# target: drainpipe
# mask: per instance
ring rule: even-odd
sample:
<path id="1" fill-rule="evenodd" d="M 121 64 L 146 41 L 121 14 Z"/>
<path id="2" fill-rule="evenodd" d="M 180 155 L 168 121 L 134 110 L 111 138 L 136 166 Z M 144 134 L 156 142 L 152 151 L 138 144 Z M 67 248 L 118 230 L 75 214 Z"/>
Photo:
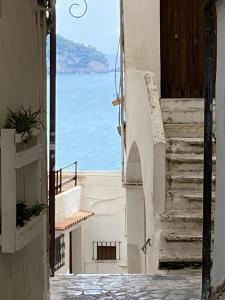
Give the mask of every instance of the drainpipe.
<path id="1" fill-rule="evenodd" d="M 121 75 L 120 75 L 121 103 L 120 121 L 121 125 L 121 148 L 122 168 L 122 184 L 124 184 L 125 180 L 125 142 L 126 144 L 125 137 L 125 131 L 126 133 L 125 125 L 125 121 L 124 117 L 125 113 L 124 107 L 125 109 L 124 96 L 124 11 L 123 0 L 120 0 L 120 71 Z"/>
<path id="2" fill-rule="evenodd" d="M 54 275 L 55 257 L 55 144 L 56 140 L 55 136 L 56 130 L 56 17 L 55 4 L 55 0 L 51 0 L 49 4 L 50 8 L 50 27 L 51 25 L 50 32 L 50 135 L 49 139 L 50 143 L 49 154 L 49 214 L 50 236 L 50 247 L 49 251 L 50 267 L 51 277 L 55 276 Z"/>
<path id="3" fill-rule="evenodd" d="M 202 259 L 203 268 L 202 269 L 202 300 L 209 300 L 211 292 L 211 240 L 212 218 L 211 216 L 212 212 L 212 136 L 213 114 L 213 101 L 215 90 L 215 57 L 214 53 L 215 47 L 215 35 L 214 18 L 215 0 L 207 0 L 205 3 L 205 14 L 206 36 L 205 70 L 205 100 L 204 131 L 204 171 L 203 194 L 203 236 Z"/>

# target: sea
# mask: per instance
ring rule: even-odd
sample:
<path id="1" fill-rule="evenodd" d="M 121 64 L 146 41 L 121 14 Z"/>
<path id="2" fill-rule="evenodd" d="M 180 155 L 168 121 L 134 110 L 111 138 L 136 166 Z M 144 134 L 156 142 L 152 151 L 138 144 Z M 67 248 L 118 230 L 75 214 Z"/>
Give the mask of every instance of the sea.
<path id="1" fill-rule="evenodd" d="M 118 120 L 118 107 L 112 107 L 112 100 L 116 98 L 115 81 L 115 73 L 102 73 L 76 75 L 70 74 L 61 74 L 57 75 L 57 115 L 56 138 L 56 169 L 62 168 L 76 161 L 78 162 L 78 171 L 111 171 L 120 170 L 121 166 L 121 154 L 120 137 L 117 130 Z M 67 171 L 73 171 L 70 167 Z"/>

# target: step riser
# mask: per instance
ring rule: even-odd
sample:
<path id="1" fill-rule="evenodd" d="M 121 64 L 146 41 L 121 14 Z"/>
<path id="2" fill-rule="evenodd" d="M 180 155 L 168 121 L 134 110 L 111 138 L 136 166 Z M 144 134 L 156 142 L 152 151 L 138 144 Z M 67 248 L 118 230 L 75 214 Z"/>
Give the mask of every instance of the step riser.
<path id="1" fill-rule="evenodd" d="M 202 230 L 202 220 L 194 220 L 196 219 L 188 220 L 178 220 L 174 219 L 176 220 L 169 222 L 163 222 L 162 226 L 162 230 L 177 230 L 178 232 L 181 230 L 193 230 L 198 231 Z"/>
<path id="2" fill-rule="evenodd" d="M 204 121 L 204 110 L 198 110 L 184 111 L 180 110 L 182 111 L 174 111 L 176 112 L 170 111 L 162 111 L 162 115 L 163 123 L 166 124 L 178 124 L 197 123 L 203 123 Z M 213 121 L 214 123 L 216 119 L 215 112 L 213 114 Z"/>
<path id="3" fill-rule="evenodd" d="M 199 191 L 199 192 L 203 190 L 203 179 L 188 180 L 184 181 L 179 180 L 167 179 L 166 182 L 167 190 L 188 191 Z M 215 183 L 213 183 L 212 190 L 215 191 Z"/>
<path id="4" fill-rule="evenodd" d="M 199 154 L 203 154 L 204 152 L 203 142 L 202 144 L 192 144 L 184 142 L 179 142 L 171 141 L 173 142 L 168 142 L 166 148 L 167 146 L 167 153 L 182 154 L 189 154 L 187 153 L 194 154 L 192 153 Z"/>
<path id="5" fill-rule="evenodd" d="M 162 99 L 160 100 L 161 106 L 161 110 L 164 111 L 173 111 L 182 110 L 186 111 L 193 110 L 203 110 L 204 108 L 204 99 L 202 98 L 174 98 L 170 99 Z"/>
<path id="6" fill-rule="evenodd" d="M 166 205 L 166 207 L 167 211 L 172 210 L 183 211 L 187 211 L 188 213 L 193 212 L 198 212 L 202 211 L 203 207 L 203 203 L 201 202 L 193 201 L 193 202 L 186 200 L 175 201 L 167 200 Z"/>
<path id="7" fill-rule="evenodd" d="M 175 257 L 190 257 L 193 255 L 197 256 L 201 256 L 202 250 L 202 242 L 174 242 L 172 243 L 162 244 L 160 253 L 164 256 Z"/>
<path id="8" fill-rule="evenodd" d="M 164 124 L 164 126 L 166 138 L 203 138 L 204 133 L 204 129 L 203 126 L 194 124 L 191 126 L 185 126 L 185 124 L 180 124 L 180 126 L 176 126 L 176 124 L 168 125 L 170 124 Z"/>
<path id="9" fill-rule="evenodd" d="M 167 198 L 166 203 L 166 207 L 167 211 L 171 210 L 174 211 L 176 210 L 182 212 L 180 211 L 185 211 L 189 213 L 192 212 L 202 212 L 203 208 L 203 200 L 199 201 L 193 201 L 189 200 L 186 198 L 174 198 L 176 199 Z M 212 204 L 212 209 L 215 210 L 215 203 Z"/>
<path id="10" fill-rule="evenodd" d="M 163 123 L 166 124 L 181 123 L 179 124 L 188 123 L 203 123 L 204 117 L 204 111 L 202 110 L 194 110 L 192 111 L 179 111 L 175 112 L 167 111 L 163 111 L 162 114 Z"/>
<path id="11" fill-rule="evenodd" d="M 203 162 L 197 162 L 199 161 L 193 162 L 187 162 L 189 163 L 184 162 L 180 162 L 172 161 L 169 159 L 167 159 L 166 170 L 169 172 L 203 172 L 204 167 Z M 213 171 L 215 174 L 216 170 L 216 166 L 214 162 L 213 167 Z"/>

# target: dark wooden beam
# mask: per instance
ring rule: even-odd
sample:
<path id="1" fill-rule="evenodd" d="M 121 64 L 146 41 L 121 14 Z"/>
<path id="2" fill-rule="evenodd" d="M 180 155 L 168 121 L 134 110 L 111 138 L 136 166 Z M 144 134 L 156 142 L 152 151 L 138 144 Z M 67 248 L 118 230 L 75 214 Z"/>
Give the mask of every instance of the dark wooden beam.
<path id="1" fill-rule="evenodd" d="M 205 70 L 205 104 L 204 127 L 204 171 L 203 194 L 203 236 L 202 259 L 202 300 L 209 300 L 211 293 L 211 243 L 212 233 L 211 235 L 212 227 L 212 138 L 213 116 L 213 100 L 215 92 L 215 74 L 216 70 L 215 55 L 216 46 L 215 19 L 215 1 L 206 0 L 205 5 L 205 12 L 206 34 Z"/>
<path id="2" fill-rule="evenodd" d="M 49 153 L 49 215 L 50 237 L 50 247 L 49 252 L 50 266 L 51 276 L 54 276 L 55 260 L 55 155 L 56 133 L 56 17 L 55 4 L 55 0 L 51 0 L 50 3 L 50 122 L 49 126 L 50 130 L 49 142 L 50 140 Z"/>

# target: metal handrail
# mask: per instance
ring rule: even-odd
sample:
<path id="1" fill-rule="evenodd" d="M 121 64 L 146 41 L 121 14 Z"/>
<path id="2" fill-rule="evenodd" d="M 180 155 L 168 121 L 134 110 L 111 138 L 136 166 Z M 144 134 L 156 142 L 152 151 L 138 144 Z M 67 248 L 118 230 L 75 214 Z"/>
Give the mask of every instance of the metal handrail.
<path id="1" fill-rule="evenodd" d="M 77 161 L 75 161 L 75 162 L 71 164 L 59 169 L 60 170 L 55 171 L 56 179 L 56 183 L 55 187 L 56 195 L 62 193 L 62 187 L 74 181 L 75 182 L 75 186 L 77 186 Z M 72 166 L 74 166 L 74 176 L 70 178 L 63 181 L 62 174 L 63 174 L 63 170 L 67 169 Z"/>

